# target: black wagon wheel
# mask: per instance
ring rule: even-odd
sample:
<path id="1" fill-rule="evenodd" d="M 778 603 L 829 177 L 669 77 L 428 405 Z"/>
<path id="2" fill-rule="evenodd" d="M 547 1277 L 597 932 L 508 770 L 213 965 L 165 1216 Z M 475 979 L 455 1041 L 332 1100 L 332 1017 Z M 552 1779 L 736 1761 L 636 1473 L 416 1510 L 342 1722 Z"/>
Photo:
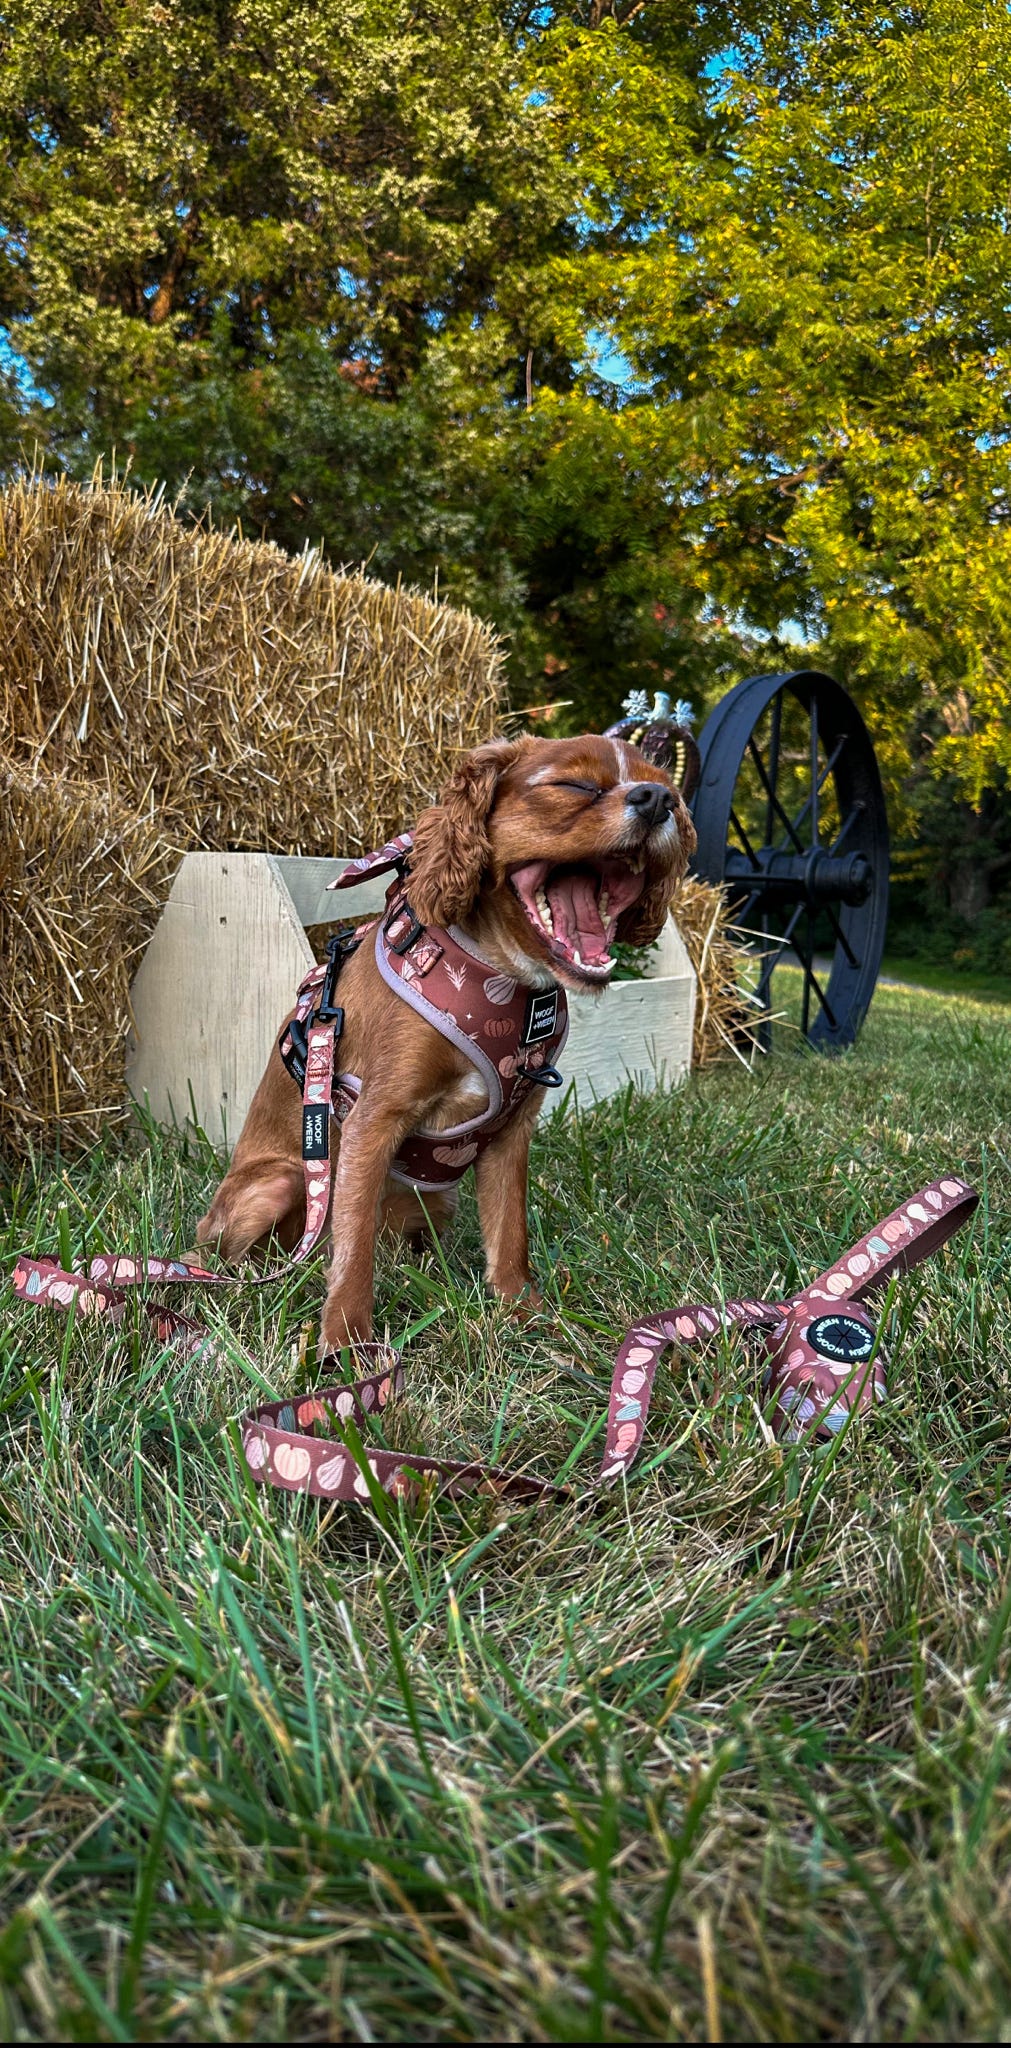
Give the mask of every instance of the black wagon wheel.
<path id="1" fill-rule="evenodd" d="M 884 945 L 888 900 L 889 842 L 882 784 L 870 736 L 854 700 L 834 678 L 815 670 L 750 677 L 732 689 L 713 711 L 700 735 L 701 771 L 693 809 L 699 843 L 693 867 L 701 878 L 728 885 L 735 924 L 746 936 L 758 960 L 757 997 L 765 1009 L 771 1009 L 773 976 L 780 963 L 803 969 L 800 1024 L 809 1043 L 829 1051 L 854 1042 L 874 991 Z M 771 1045 L 771 1023 L 760 1025 L 761 1043 Z"/>

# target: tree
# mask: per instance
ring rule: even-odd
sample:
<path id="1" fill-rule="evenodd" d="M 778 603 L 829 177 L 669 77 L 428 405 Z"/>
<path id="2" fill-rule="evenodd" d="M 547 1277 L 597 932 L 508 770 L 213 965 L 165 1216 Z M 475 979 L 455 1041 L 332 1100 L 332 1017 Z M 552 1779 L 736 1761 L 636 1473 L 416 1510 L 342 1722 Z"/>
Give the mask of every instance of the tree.
<path id="1" fill-rule="evenodd" d="M 720 81 L 726 140 L 691 180 L 687 244 L 651 237 L 626 282 L 614 329 L 651 399 L 662 407 L 667 473 L 695 491 L 699 578 L 715 604 L 774 634 L 789 620 L 859 689 L 895 784 L 924 749 L 970 803 L 1005 785 L 1011 759 L 1009 448 L 1007 259 L 1011 181 L 1011 20 L 1005 7 L 946 0 L 901 10 L 849 1 L 798 11 L 789 33 L 774 24 L 752 60 Z"/>
<path id="2" fill-rule="evenodd" d="M 1011 183 L 1011 18 L 1004 6 L 941 0 L 901 11 L 847 0 L 779 8 L 723 70 L 705 111 L 688 95 L 660 133 L 649 112 L 650 9 L 636 18 L 637 51 L 611 40 L 625 121 L 601 86 L 599 48 L 580 45 L 561 71 L 586 163 L 595 148 L 601 168 L 587 180 L 603 222 L 603 256 L 595 257 L 592 237 L 551 259 L 587 322 L 598 321 L 629 364 L 623 384 L 609 395 L 591 383 L 544 401 L 540 508 L 557 505 L 558 532 L 609 478 L 608 525 L 633 554 L 639 589 L 664 600 L 653 660 L 690 695 L 692 671 L 705 694 L 757 652 L 756 667 L 810 659 L 836 669 L 864 702 L 891 789 L 893 821 L 912 846 L 925 833 L 935 851 L 925 869 L 956 914 L 976 919 L 1008 880 L 1007 792 L 1011 744 L 1007 242 Z M 614 234 L 626 189 L 622 149 L 657 196 L 642 194 L 628 233 Z M 607 572 L 629 592 L 636 580 L 612 553 Z"/>
<path id="3" fill-rule="evenodd" d="M 773 0 L 697 6 L 693 0 L 390 0 L 321 0 L 282 11 L 275 0 L 12 0 L 0 27 L 1 310 L 31 381 L 8 381 L 7 415 L 77 469 L 115 445 L 140 472 L 293 547 L 321 538 L 331 555 L 439 587 L 491 615 L 511 636 L 515 700 L 560 695 L 582 722 L 610 715 L 629 686 L 665 685 L 704 704 L 745 669 L 808 657 L 835 668 L 861 697 L 882 753 L 896 812 L 911 828 L 937 816 L 925 782 L 983 814 L 1002 802 L 1009 772 L 1007 247 L 1009 15 L 992 0 L 935 0 L 893 10 L 869 0 Z M 1002 886 L 1004 841 L 986 825 L 994 886 Z M 950 860 L 945 887 L 969 899 Z"/>
<path id="4" fill-rule="evenodd" d="M 230 373 L 272 364 L 285 336 L 312 330 L 341 359 L 363 357 L 375 368 L 385 397 L 405 387 L 444 325 L 489 318 L 503 274 L 515 300 L 526 264 L 568 215 L 570 186 L 552 148 L 550 112 L 517 91 L 511 46 L 488 0 L 383 0 L 235 0 L 185 0 L 139 8 L 129 0 L 12 0 L 0 29 L 0 118 L 6 143 L 1 198 L 6 233 L 0 251 L 0 317 L 12 327 L 36 386 L 51 398 L 48 438 L 63 450 L 132 434 L 139 413 L 171 418 L 174 395 L 230 355 Z"/>

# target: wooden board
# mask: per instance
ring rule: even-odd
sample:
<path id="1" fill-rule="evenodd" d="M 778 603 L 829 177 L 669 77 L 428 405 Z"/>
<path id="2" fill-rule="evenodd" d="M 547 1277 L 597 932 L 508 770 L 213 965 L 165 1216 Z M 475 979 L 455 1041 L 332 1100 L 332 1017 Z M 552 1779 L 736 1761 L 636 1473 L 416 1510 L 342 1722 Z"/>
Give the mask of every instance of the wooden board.
<path id="1" fill-rule="evenodd" d="M 295 914 L 303 926 L 357 920 L 383 907 L 390 874 L 374 877 L 363 883 L 337 891 L 330 891 L 327 887 L 346 864 L 345 860 L 292 856 L 265 856 L 270 860 L 279 879 L 288 891 Z"/>
<path id="2" fill-rule="evenodd" d="M 606 1099 L 633 1080 L 642 1093 L 680 1081 L 689 1069 L 695 994 L 694 977 L 687 981 L 663 977 L 615 984 L 602 998 L 569 996 L 570 1034 L 560 1063 L 567 1082 L 574 1084 L 577 1101 L 583 1106 Z"/>
<path id="3" fill-rule="evenodd" d="M 313 956 L 275 863 L 266 855 L 187 853 L 132 986 L 134 1031 L 127 1061 L 127 1082 L 136 1100 L 147 1103 L 158 1121 L 196 1121 L 215 1144 L 234 1144 L 269 1053 L 272 1033 L 276 1031 Z"/>
<path id="4" fill-rule="evenodd" d="M 342 861 L 253 854 L 186 854 L 133 985 L 134 1030 L 127 1065 L 128 1086 L 161 1122 L 195 1121 L 215 1144 L 234 1144 L 296 986 L 314 959 L 303 926 L 362 916 L 383 906 L 386 876 L 340 892 L 326 894 L 325 883 L 341 870 Z M 605 1099 L 632 1080 L 644 1090 L 680 1079 L 689 1067 L 696 983 L 680 936 L 671 920 L 649 964 L 647 981 L 616 984 L 601 997 L 570 998 L 571 1031 L 561 1065 L 581 1104 Z"/>

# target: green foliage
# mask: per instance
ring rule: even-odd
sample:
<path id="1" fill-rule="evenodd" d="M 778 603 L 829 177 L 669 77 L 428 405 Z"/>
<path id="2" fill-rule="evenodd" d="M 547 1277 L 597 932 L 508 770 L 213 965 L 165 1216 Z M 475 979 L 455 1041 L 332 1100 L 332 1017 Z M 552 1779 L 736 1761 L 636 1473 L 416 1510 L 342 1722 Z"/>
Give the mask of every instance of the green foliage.
<path id="1" fill-rule="evenodd" d="M 1005 799 L 1011 762 L 1007 195 L 1011 187 L 1011 17 L 997 0 L 936 0 L 898 11 L 868 0 L 686 6 L 679 0 L 571 0 L 555 7 L 491 0 L 296 5 L 13 0 L 1 25 L 0 312 L 32 381 L 4 372 L 0 440 L 8 461 L 31 435 L 79 473 L 114 444 L 145 481 L 164 476 L 196 513 L 206 506 L 293 547 L 321 538 L 332 556 L 432 585 L 483 610 L 511 636 L 515 702 L 570 698 L 573 721 L 600 722 L 631 687 L 667 686 L 705 706 L 747 669 L 813 659 L 838 671 L 859 695 L 881 752 L 896 821 L 915 831 L 923 782 L 937 776 L 959 813 Z"/>
<path id="2" fill-rule="evenodd" d="M 895 776 L 903 770 L 926 716 L 936 721 L 935 758 L 972 802 L 1004 783 L 1010 765 L 1007 606 L 1011 556 L 1006 370 L 1010 315 L 1003 285 L 1011 147 L 1006 86 L 1011 70 L 1011 18 L 1002 6 L 935 0 L 908 15 L 866 4 L 833 6 L 789 45 L 775 35 L 752 70 L 728 77 L 723 92 L 734 167 L 696 249 L 696 276 L 723 437 L 710 488 L 714 514 L 726 522 L 719 572 L 721 591 L 763 623 L 774 624 L 773 602 L 788 602 L 830 660 L 859 685 L 877 737 Z"/>
<path id="3" fill-rule="evenodd" d="M 594 365 L 588 323 L 607 312 L 615 289 L 609 267 L 672 217 L 671 176 L 700 117 L 700 72 L 728 23 L 671 20 L 643 40 L 637 10 L 599 6 L 514 13 L 491 5 L 379 8 L 373 1 L 280 11 L 268 0 L 214 12 L 192 4 L 132 8 L 16 0 L 0 32 L 0 118 L 7 144 L 0 199 L 9 230 L 0 253 L 0 312 L 34 382 L 20 425 L 79 473 L 114 445 L 143 479 L 165 478 L 196 511 L 206 504 L 293 547 L 319 537 L 338 560 L 369 559 L 383 575 L 416 577 L 478 604 L 513 633 L 519 690 L 544 695 L 545 676 L 565 672 L 587 715 L 607 716 L 631 681 L 652 681 L 690 656 L 695 592 L 678 565 L 659 559 L 667 515 L 645 447 L 630 478 L 625 446 Z M 663 628 L 667 601 L 686 619 L 668 661 Z"/>
<path id="4" fill-rule="evenodd" d="M 55 397 L 62 434 L 121 431 L 141 398 L 157 410 L 182 379 L 199 375 L 216 317 L 224 314 L 238 369 L 273 353 L 280 335 L 313 324 L 336 352 L 371 351 L 381 363 L 384 385 L 395 390 L 416 369 L 433 326 L 475 317 L 488 307 L 503 261 L 514 278 L 568 204 L 548 143 L 550 113 L 518 92 L 507 39 L 488 1 L 437 0 L 423 10 L 362 0 L 289 5 L 253 0 L 220 9 L 178 0 L 143 8 L 95 0 L 17 0 L 5 13 L 0 110 L 7 141 L 3 204 L 10 231 L 5 247 L 4 314 L 34 316 L 20 338 L 35 381 Z"/>

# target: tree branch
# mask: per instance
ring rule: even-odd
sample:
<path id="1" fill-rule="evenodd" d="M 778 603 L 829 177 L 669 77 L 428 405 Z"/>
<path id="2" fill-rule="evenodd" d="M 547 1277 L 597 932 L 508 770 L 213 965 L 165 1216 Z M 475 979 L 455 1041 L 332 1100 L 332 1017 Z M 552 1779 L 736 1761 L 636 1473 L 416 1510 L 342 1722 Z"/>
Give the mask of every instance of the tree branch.
<path id="1" fill-rule="evenodd" d="M 191 208 L 149 309 L 149 325 L 157 327 L 164 323 L 171 313 L 174 292 L 188 255 L 196 229 L 197 219 L 195 208 Z"/>

